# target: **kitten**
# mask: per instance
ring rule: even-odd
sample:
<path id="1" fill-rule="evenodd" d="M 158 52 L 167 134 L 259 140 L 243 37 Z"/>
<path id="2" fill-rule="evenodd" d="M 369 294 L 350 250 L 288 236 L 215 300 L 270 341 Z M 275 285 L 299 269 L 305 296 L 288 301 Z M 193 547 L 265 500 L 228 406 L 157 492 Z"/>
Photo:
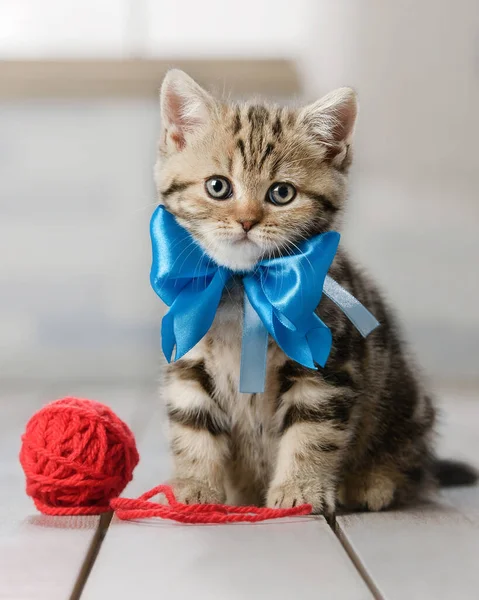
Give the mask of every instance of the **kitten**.
<path id="1" fill-rule="evenodd" d="M 340 249 L 329 273 L 375 315 L 382 325 L 365 340 L 329 299 L 323 296 L 316 312 L 333 331 L 333 348 L 325 368 L 310 370 L 287 358 L 273 340 L 269 341 L 266 390 L 264 394 L 240 394 L 238 390 L 243 307 L 241 281 L 236 281 L 226 290 L 210 332 L 182 359 L 167 367 L 164 391 L 168 408 L 175 473 L 173 484 L 178 500 L 185 502 L 224 502 L 286 508 L 309 502 L 317 513 L 333 514 L 337 506 L 377 510 L 415 499 L 434 485 L 446 471 L 458 482 L 472 482 L 475 474 L 464 466 L 436 461 L 432 449 L 435 408 L 404 351 L 393 317 L 373 284 L 350 261 L 345 252 Z M 218 102 L 182 71 L 169 71 L 161 89 L 162 130 L 155 176 L 160 199 L 217 264 L 244 271 L 265 257 L 286 252 L 311 236 L 330 230 L 338 230 L 347 192 L 347 175 L 351 160 L 351 141 L 357 113 L 356 96 L 351 89 L 343 88 L 300 110 L 253 103 L 238 105 Z"/>

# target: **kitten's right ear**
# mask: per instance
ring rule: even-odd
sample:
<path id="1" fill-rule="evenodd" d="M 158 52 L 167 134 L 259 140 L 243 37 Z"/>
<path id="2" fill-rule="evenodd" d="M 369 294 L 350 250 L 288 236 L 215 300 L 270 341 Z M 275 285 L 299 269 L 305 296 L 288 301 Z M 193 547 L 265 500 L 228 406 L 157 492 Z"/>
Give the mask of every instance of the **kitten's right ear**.
<path id="1" fill-rule="evenodd" d="M 348 157 L 348 148 L 351 142 L 358 110 L 356 94 L 351 88 L 339 88 L 325 96 L 316 102 L 304 108 L 300 113 L 300 117 L 307 129 L 316 141 L 328 148 L 328 155 L 337 166 L 341 166 Z"/>
<path id="2" fill-rule="evenodd" d="M 181 70 L 173 69 L 167 73 L 162 84 L 160 95 L 161 111 L 161 131 L 160 150 L 166 154 L 182 150 L 193 136 L 201 131 L 204 126 L 209 122 L 215 103 L 214 99 L 190 77 Z"/>

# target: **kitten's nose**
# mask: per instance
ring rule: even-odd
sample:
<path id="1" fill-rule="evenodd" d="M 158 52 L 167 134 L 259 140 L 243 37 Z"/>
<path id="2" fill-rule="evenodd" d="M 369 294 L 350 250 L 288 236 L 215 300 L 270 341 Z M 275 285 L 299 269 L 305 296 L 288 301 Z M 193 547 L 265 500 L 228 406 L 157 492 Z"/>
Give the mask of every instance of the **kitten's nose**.
<path id="1" fill-rule="evenodd" d="M 249 232 L 258 222 L 257 220 L 239 220 L 239 222 L 242 226 L 242 227 L 245 232 Z"/>

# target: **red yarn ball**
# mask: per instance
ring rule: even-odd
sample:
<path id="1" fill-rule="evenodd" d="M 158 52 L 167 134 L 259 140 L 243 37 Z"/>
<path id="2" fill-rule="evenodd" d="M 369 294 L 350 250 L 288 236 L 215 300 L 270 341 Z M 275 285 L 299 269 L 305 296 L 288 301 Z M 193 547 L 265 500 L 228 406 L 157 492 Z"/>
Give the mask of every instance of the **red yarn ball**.
<path id="1" fill-rule="evenodd" d="M 110 510 L 109 501 L 118 496 L 132 478 L 133 471 L 139 460 L 134 437 L 127 425 L 108 407 L 96 401 L 69 397 L 50 403 L 34 414 L 27 424 L 22 440 L 20 459 L 27 481 L 26 491 L 33 499 L 37 508 L 43 513 L 51 515 L 88 515 L 99 514 Z"/>

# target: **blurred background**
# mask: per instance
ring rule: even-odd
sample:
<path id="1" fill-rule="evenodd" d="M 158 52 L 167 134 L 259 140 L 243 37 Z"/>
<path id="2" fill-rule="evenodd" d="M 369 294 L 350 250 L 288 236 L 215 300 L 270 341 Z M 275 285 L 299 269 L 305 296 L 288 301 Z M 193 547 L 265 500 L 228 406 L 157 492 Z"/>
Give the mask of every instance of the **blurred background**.
<path id="1" fill-rule="evenodd" d="M 217 0 L 162 2 L 155 0 L 0 0 L 0 377 L 3 381 L 52 380 L 154 381 L 158 372 L 161 305 L 149 286 L 150 255 L 148 225 L 155 201 L 152 171 L 159 128 L 158 89 L 167 67 L 180 66 L 211 90 L 231 91 L 234 98 L 259 93 L 283 102 L 315 99 L 335 87 L 351 84 L 358 90 L 361 106 L 348 216 L 343 241 L 378 281 L 399 313 L 413 350 L 435 384 L 477 384 L 479 356 L 478 274 L 479 240 L 478 150 L 479 118 L 479 5 L 477 0 L 431 0 L 392 2 L 365 0 L 256 0 L 228 3 Z"/>

